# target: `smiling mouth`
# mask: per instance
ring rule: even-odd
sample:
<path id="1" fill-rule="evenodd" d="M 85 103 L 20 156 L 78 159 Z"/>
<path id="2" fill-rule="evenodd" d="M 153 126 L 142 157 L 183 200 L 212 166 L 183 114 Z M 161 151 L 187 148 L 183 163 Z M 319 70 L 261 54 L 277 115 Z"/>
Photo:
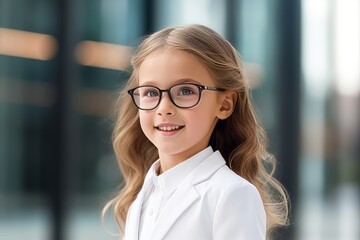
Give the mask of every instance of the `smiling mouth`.
<path id="1" fill-rule="evenodd" d="M 159 127 L 154 127 L 157 129 L 161 131 L 163 131 L 167 132 L 179 130 L 185 127 L 183 126 L 157 126 Z"/>

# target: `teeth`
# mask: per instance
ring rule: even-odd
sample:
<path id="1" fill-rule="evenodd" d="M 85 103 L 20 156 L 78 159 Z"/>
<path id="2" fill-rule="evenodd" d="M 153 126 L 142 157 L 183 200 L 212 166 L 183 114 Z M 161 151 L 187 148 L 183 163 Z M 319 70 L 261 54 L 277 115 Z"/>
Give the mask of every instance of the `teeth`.
<path id="1" fill-rule="evenodd" d="M 163 131 L 167 131 L 176 130 L 180 128 L 180 126 L 160 126 L 159 129 Z"/>

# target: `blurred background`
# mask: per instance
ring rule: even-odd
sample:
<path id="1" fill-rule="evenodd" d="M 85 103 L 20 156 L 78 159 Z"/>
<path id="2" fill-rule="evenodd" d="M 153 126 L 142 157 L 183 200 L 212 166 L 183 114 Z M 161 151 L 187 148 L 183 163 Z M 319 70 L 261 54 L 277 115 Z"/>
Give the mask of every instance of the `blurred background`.
<path id="1" fill-rule="evenodd" d="M 290 226 L 276 232 L 272 239 L 307 240 L 360 240 L 360 12 L 360 1 L 356 0 L 180 0 L 0 0 L 0 240 L 73 240 L 118 239 L 112 216 L 106 217 L 103 224 L 100 217 L 102 207 L 118 190 L 122 182 L 112 150 L 111 137 L 113 103 L 121 86 L 128 77 L 129 60 L 141 37 L 164 27 L 195 23 L 205 24 L 226 37 L 239 51 L 245 62 L 259 116 L 270 137 L 269 149 L 278 159 L 277 175 L 289 191 L 292 205 Z"/>

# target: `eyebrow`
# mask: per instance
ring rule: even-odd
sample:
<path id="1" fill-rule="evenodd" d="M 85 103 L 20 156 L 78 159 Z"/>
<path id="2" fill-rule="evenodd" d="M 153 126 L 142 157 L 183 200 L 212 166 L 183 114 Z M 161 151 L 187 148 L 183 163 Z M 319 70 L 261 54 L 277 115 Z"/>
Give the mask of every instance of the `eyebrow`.
<path id="1" fill-rule="evenodd" d="M 172 82 L 171 86 L 182 83 L 190 83 L 201 84 L 201 85 L 203 84 L 193 79 L 189 78 L 182 78 L 177 80 L 173 82 Z M 152 86 L 157 86 L 156 82 L 152 81 L 146 81 L 144 82 L 140 85 L 139 86 L 151 85 Z"/>

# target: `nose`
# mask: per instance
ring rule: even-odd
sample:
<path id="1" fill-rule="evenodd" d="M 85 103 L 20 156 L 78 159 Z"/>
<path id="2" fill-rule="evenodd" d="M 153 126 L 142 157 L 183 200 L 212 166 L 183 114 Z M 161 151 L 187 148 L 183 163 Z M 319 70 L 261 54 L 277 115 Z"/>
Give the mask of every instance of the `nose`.
<path id="1" fill-rule="evenodd" d="M 166 115 L 170 116 L 175 114 L 176 108 L 174 104 L 172 102 L 168 94 L 168 93 L 163 92 L 162 95 L 162 97 L 157 109 L 157 111 L 156 109 L 158 115 Z"/>

